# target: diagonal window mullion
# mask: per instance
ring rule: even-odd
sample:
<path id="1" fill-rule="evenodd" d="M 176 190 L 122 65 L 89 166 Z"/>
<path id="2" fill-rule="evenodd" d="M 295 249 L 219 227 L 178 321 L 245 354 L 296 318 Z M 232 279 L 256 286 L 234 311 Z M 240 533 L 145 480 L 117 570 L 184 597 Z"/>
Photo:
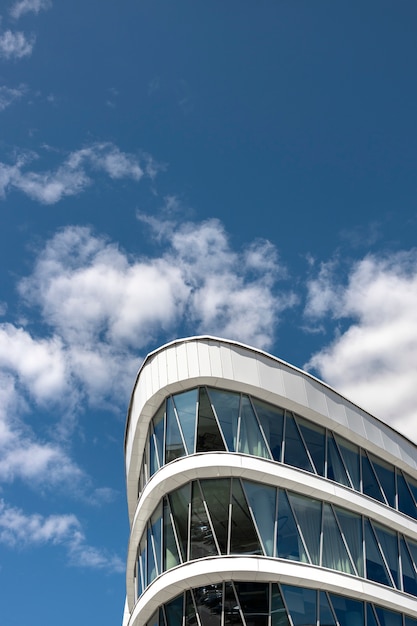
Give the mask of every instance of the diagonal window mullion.
<path id="1" fill-rule="evenodd" d="M 274 459 L 270 446 L 265 435 L 265 433 L 260 420 L 258 416 L 251 396 L 250 395 L 248 396 L 249 402 L 251 407 L 262 438 L 270 459 Z"/>
<path id="2" fill-rule="evenodd" d="M 380 490 L 383 497 L 385 501 L 385 504 L 389 506 L 389 503 L 386 495 L 380 480 L 377 472 L 371 458 L 370 454 L 366 450 L 365 452 L 367 457 L 370 464 Z"/>
<path id="3" fill-rule="evenodd" d="M 302 532 L 301 527 L 300 525 L 290 498 L 288 493 L 287 490 L 284 490 L 285 493 L 287 498 L 288 504 L 294 519 L 298 533 L 304 548 L 306 554 L 310 564 L 314 564 L 312 559 Z"/>
<path id="4" fill-rule="evenodd" d="M 349 482 L 352 489 L 355 489 L 352 478 L 351 477 L 347 467 L 342 453 L 338 442 L 335 435 L 333 433 L 333 441 L 336 447 L 337 451 L 339 455 L 339 458 L 341 462 L 347 478 Z"/>
<path id="5" fill-rule="evenodd" d="M 338 517 L 332 503 L 330 501 L 329 504 L 331 509 L 339 531 L 344 545 L 351 563 L 351 565 L 356 576 L 360 576 L 358 571 L 354 560 L 349 548 L 349 546 L 340 524 Z"/>
<path id="6" fill-rule="evenodd" d="M 213 414 L 215 420 L 223 442 L 224 446 L 224 450 L 228 451 L 233 452 L 233 450 L 229 450 L 229 447 L 227 443 L 219 417 L 218 417 L 216 409 L 210 395 L 207 387 L 204 387 L 209 402 L 212 410 Z"/>

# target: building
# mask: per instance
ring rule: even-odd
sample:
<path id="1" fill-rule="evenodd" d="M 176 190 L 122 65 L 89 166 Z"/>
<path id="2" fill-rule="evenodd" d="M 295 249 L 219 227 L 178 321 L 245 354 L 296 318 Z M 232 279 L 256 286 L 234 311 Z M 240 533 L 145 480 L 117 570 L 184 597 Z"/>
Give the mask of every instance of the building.
<path id="1" fill-rule="evenodd" d="M 414 444 L 313 377 L 261 351 L 234 342 L 208 337 L 198 337 L 175 341 L 148 355 L 137 377 L 128 413 L 125 444 L 128 503 L 131 529 L 127 563 L 127 595 L 123 626 L 417 626 L 417 456 Z"/>

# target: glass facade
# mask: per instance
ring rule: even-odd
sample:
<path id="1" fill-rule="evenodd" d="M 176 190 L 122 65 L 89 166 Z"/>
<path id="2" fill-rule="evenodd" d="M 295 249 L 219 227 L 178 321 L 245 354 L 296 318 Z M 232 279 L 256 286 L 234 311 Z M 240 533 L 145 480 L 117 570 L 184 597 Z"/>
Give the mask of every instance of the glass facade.
<path id="1" fill-rule="evenodd" d="M 417 544 L 409 538 L 367 518 L 343 508 L 289 491 L 242 479 L 224 478 L 195 480 L 164 496 L 148 522 L 139 544 L 137 563 L 138 597 L 159 574 L 181 563 L 210 556 L 233 555 L 259 555 L 308 563 L 370 580 L 417 596 Z"/>
<path id="2" fill-rule="evenodd" d="M 205 387 L 200 387 L 184 392 L 169 396 L 157 412 L 150 424 L 139 480 L 139 495 L 151 476 L 163 465 L 183 456 L 203 452 L 221 451 L 251 455 L 290 465 L 321 476 L 362 493 L 417 520 L 417 482 L 397 468 L 331 431 L 290 412 L 247 395 Z"/>
<path id="3" fill-rule="evenodd" d="M 251 583 L 236 580 L 192 589 L 160 607 L 151 619 L 147 621 L 146 626 L 226 626 L 230 625 L 247 626 L 417 626 L 417 620 L 398 612 L 385 609 L 375 604 L 352 599 L 344 596 L 306 588 L 273 583 Z"/>
<path id="4" fill-rule="evenodd" d="M 139 375 L 129 412 L 126 442 L 126 458 L 129 512 L 132 527 L 127 564 L 127 605 L 123 626 L 417 626 L 417 485 L 413 444 L 368 415 L 365 419 L 362 411 L 306 374 L 253 349 L 220 340 L 197 338 L 176 342 L 150 355 Z M 285 405 L 297 409 L 297 413 L 257 398 L 267 391 L 259 386 L 264 379 L 271 391 L 276 377 Z M 332 419 L 331 406 L 345 425 L 342 437 L 338 429 L 339 419 Z M 373 443 L 366 443 L 364 425 Z M 166 396 L 159 408 L 154 399 Z M 186 376 L 193 387 L 185 391 Z M 185 464 L 176 461 L 189 456 Z M 149 407 L 154 413 L 149 422 Z"/>

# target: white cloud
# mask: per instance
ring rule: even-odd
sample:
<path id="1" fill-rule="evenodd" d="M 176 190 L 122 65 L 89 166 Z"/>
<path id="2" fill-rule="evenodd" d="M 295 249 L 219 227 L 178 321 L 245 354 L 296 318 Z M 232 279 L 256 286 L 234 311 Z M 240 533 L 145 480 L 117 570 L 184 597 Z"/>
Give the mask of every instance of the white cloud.
<path id="1" fill-rule="evenodd" d="M 35 42 L 34 36 L 27 38 L 23 32 L 7 30 L 0 34 L 0 58 L 10 59 L 13 58 L 19 59 L 31 55 Z"/>
<path id="2" fill-rule="evenodd" d="M 5 196 L 6 192 L 14 188 L 24 193 L 32 199 L 44 204 L 54 204 L 60 201 L 63 197 L 77 195 L 93 182 L 91 176 L 94 171 L 102 171 L 113 179 L 129 178 L 138 182 L 143 176 L 144 172 L 140 165 L 138 157 L 134 155 L 120 151 L 118 147 L 110 143 L 96 143 L 88 147 L 71 152 L 62 164 L 55 169 L 39 172 L 26 170 L 29 161 L 36 159 L 39 155 L 33 155 L 22 154 L 14 165 L 0 163 L 0 195 Z M 151 178 L 155 175 L 155 166 L 149 157 L 144 157 L 146 174 Z"/>
<path id="3" fill-rule="evenodd" d="M 361 406 L 399 430 L 408 437 L 416 439 L 417 425 L 417 387 L 416 382 L 417 358 L 417 250 L 384 258 L 369 256 L 355 264 L 351 269 L 346 285 L 340 284 L 332 272 L 322 272 L 316 281 L 311 282 L 307 312 L 318 318 L 328 314 L 348 325 L 347 329 L 340 331 L 332 343 L 315 354 L 310 360 L 306 367 L 313 368 L 329 383 Z M 320 301 L 321 290 L 324 296 Z"/>
<path id="4" fill-rule="evenodd" d="M 26 91 L 26 87 L 23 85 L 21 85 L 17 88 L 10 88 L 4 85 L 0 87 L 0 111 L 4 110 L 14 102 L 23 96 Z"/>
<path id="5" fill-rule="evenodd" d="M 81 567 L 105 570 L 115 573 L 121 573 L 124 569 L 124 564 L 118 556 L 110 554 L 106 551 L 88 545 L 80 523 L 77 517 L 73 514 L 44 516 L 39 514 L 26 514 L 21 509 L 10 506 L 0 499 L 0 542 L 9 546 L 42 546 L 47 544 L 64 547 L 68 554 L 70 564 Z"/>
<path id="6" fill-rule="evenodd" d="M 37 14 L 42 10 L 46 10 L 50 8 L 52 4 L 51 0 L 19 0 L 13 4 L 10 10 L 10 15 L 15 19 L 19 19 L 23 15 L 29 12 L 33 12 Z"/>

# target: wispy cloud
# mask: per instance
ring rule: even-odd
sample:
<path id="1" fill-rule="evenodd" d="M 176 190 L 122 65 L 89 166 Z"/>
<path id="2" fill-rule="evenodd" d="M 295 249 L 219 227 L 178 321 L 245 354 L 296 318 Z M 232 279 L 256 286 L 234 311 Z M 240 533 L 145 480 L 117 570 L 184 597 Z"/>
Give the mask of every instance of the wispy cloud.
<path id="1" fill-rule="evenodd" d="M 4 110 L 14 102 L 19 99 L 25 94 L 26 90 L 26 85 L 21 85 L 16 88 L 12 88 L 2 85 L 4 86 L 0 86 L 0 111 Z"/>
<path id="2" fill-rule="evenodd" d="M 35 38 L 32 34 L 29 38 L 22 31 L 16 31 L 6 30 L 0 34 L 0 58 L 9 59 L 20 59 L 31 55 L 35 42 Z"/>
<path id="3" fill-rule="evenodd" d="M 103 570 L 115 573 L 121 573 L 124 569 L 124 564 L 118 556 L 110 554 L 106 551 L 88 545 L 80 523 L 74 514 L 45 516 L 38 514 L 27 514 L 20 509 L 9 505 L 0 499 L 0 542 L 11 547 L 17 545 L 21 548 L 27 546 L 42 546 L 46 544 L 65 547 L 71 565 Z"/>
<path id="4" fill-rule="evenodd" d="M 344 325 L 330 344 L 313 355 L 307 366 L 316 370 L 324 379 L 351 399 L 400 430 L 408 437 L 414 437 L 417 430 L 417 388 L 416 384 L 417 354 L 417 250 L 413 250 L 383 257 L 369 256 L 355 263 L 350 269 L 346 283 L 340 282 L 332 265 L 322 268 L 317 278 L 309 283 L 309 297 L 306 312 L 310 319 L 321 320 L 329 316 Z"/>
<path id="5" fill-rule="evenodd" d="M 30 12 L 37 14 L 42 10 L 46 10 L 51 8 L 52 4 L 51 0 L 19 0 L 14 3 L 10 9 L 10 15 L 15 19 L 19 19 L 23 15 Z"/>
<path id="6" fill-rule="evenodd" d="M 6 193 L 13 189 L 19 190 L 34 200 L 44 204 L 55 204 L 63 198 L 69 196 L 77 195 L 93 183 L 94 172 L 103 172 L 112 179 L 129 178 L 138 182 L 145 174 L 152 178 L 155 174 L 155 165 L 149 156 L 142 157 L 145 164 L 141 164 L 139 158 L 135 155 L 123 152 L 116 146 L 110 143 L 96 143 L 87 147 L 71 152 L 62 164 L 54 169 L 39 172 L 28 169 L 28 164 L 40 156 L 36 154 L 21 154 L 13 165 L 0 162 L 0 193 L 4 198 Z"/>

